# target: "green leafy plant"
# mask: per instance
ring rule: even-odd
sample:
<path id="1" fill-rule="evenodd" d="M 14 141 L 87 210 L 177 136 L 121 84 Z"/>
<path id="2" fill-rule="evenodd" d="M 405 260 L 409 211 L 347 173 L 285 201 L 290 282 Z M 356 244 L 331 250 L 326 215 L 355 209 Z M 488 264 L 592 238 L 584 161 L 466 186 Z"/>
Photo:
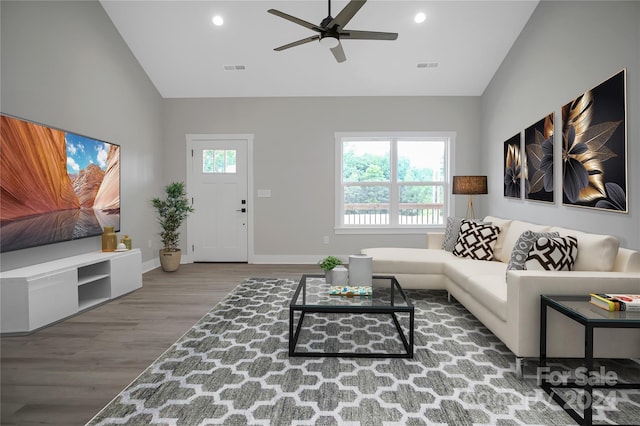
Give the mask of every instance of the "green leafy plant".
<path id="1" fill-rule="evenodd" d="M 334 269 L 337 265 L 342 265 L 342 261 L 338 258 L 334 256 L 328 256 L 317 263 L 325 271 Z"/>
<path id="2" fill-rule="evenodd" d="M 151 200 L 153 207 L 157 210 L 158 216 L 158 222 L 162 228 L 160 235 L 165 251 L 169 251 L 173 252 L 178 250 L 179 236 L 179 228 L 190 212 L 194 211 L 190 204 L 186 195 L 185 184 L 182 182 L 175 182 L 165 186 L 166 197 L 162 199 L 156 197 Z"/>

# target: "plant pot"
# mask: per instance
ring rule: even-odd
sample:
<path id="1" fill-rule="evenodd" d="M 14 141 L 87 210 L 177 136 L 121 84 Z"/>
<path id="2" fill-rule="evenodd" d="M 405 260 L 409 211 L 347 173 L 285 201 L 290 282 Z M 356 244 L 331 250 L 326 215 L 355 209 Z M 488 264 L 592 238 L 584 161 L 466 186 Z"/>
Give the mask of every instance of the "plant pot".
<path id="1" fill-rule="evenodd" d="M 160 261 L 163 271 L 167 272 L 171 272 L 175 271 L 179 268 L 180 264 L 181 256 L 181 250 L 179 249 L 175 251 L 166 251 L 162 248 L 159 252 Z"/>
<path id="2" fill-rule="evenodd" d="M 331 284 L 333 280 L 333 271 L 331 270 L 325 270 L 325 282 L 329 284 Z"/>

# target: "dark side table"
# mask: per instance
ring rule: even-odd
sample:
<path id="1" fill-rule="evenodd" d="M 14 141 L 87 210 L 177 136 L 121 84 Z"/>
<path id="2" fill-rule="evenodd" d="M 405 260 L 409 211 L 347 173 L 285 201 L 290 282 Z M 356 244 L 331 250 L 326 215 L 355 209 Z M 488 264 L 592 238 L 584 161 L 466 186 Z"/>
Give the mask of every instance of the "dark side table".
<path id="1" fill-rule="evenodd" d="M 607 374 L 598 376 L 594 370 L 593 349 L 594 328 L 640 328 L 640 312 L 629 311 L 615 312 L 606 311 L 591 304 L 589 295 L 541 295 L 540 336 L 540 368 L 546 370 L 547 358 L 546 351 L 547 341 L 547 309 L 550 308 L 581 324 L 585 327 L 584 373 L 581 380 L 568 380 L 562 383 L 552 383 L 549 379 L 549 375 L 545 375 L 540 385 L 579 425 L 592 426 L 593 404 L 593 389 L 599 388 L 618 389 L 640 389 L 640 383 L 616 383 L 610 383 Z M 582 415 L 571 407 L 554 389 L 571 388 L 584 389 L 583 400 L 581 404 L 583 411 Z M 587 380 L 597 376 L 598 380 Z"/>

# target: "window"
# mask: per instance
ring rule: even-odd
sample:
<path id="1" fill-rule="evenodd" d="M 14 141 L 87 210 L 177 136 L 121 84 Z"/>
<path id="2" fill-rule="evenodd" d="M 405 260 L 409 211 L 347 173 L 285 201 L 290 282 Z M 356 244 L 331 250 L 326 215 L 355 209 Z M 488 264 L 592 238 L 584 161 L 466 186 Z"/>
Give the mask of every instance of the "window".
<path id="1" fill-rule="evenodd" d="M 401 231 L 408 232 L 431 227 L 442 227 L 448 214 L 448 184 L 450 152 L 455 133 L 385 134 L 351 134 L 341 133 L 336 135 L 336 168 L 338 175 L 336 179 L 336 228 L 338 232 L 370 232 Z"/>
<path id="2" fill-rule="evenodd" d="M 219 174 L 228 173 L 236 173 L 236 150 L 219 150 L 203 150 L 203 173 L 215 173 Z"/>

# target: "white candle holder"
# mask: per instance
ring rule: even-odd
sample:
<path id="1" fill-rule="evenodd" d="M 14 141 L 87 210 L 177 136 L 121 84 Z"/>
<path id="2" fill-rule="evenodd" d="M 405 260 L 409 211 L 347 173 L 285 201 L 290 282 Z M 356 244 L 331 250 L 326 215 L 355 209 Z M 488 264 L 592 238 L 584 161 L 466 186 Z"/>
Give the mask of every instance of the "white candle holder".
<path id="1" fill-rule="evenodd" d="M 364 254 L 349 255 L 349 283 L 353 286 L 372 286 L 372 257 Z"/>

